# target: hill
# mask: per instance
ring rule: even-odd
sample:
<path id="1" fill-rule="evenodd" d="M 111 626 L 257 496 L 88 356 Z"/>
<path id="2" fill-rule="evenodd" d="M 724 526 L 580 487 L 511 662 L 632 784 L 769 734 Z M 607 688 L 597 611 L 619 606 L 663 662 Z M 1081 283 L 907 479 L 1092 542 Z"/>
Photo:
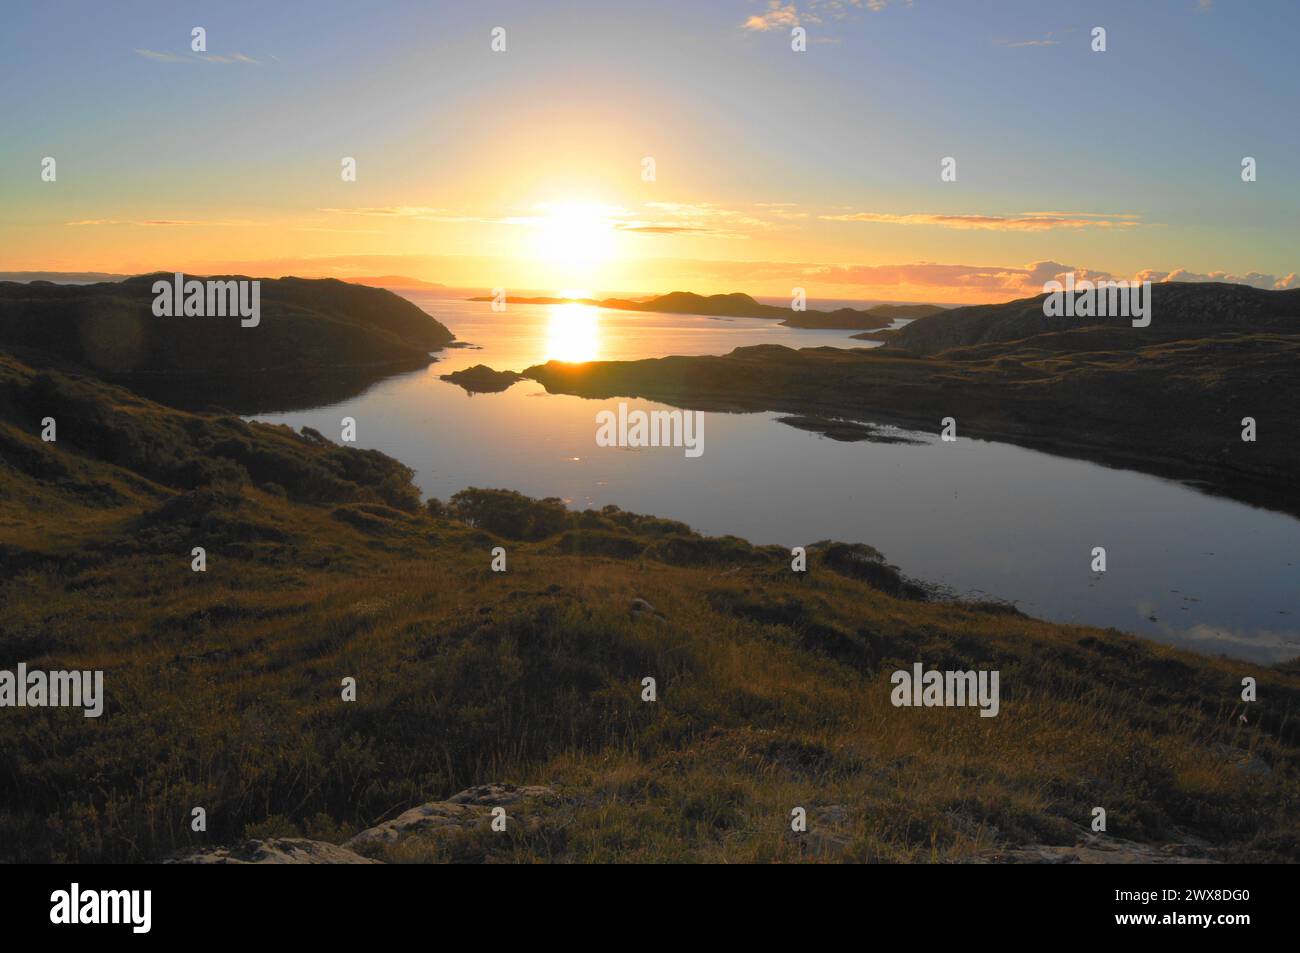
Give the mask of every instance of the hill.
<path id="1" fill-rule="evenodd" d="M 43 362 L 54 361 L 80 367 L 142 393 L 183 407 L 216 404 L 244 413 L 317 405 L 350 396 L 383 376 L 428 365 L 432 352 L 454 340 L 449 330 L 413 304 L 391 292 L 328 279 L 260 279 L 261 319 L 257 327 L 242 327 L 239 318 L 203 317 L 156 317 L 152 310 L 154 281 L 172 279 L 170 274 L 137 276 L 120 282 L 72 285 L 0 283 L 0 346 Z M 241 276 L 221 276 L 215 280 L 232 280 Z"/>
<path id="2" fill-rule="evenodd" d="M 781 323 L 791 327 L 828 329 L 876 329 L 900 319 L 914 320 L 944 312 L 942 307 L 930 305 L 898 305 L 880 304 L 865 310 L 843 308 L 828 312 L 814 311 L 796 312 Z"/>
<path id="3" fill-rule="evenodd" d="M 1209 659 L 1108 631 L 1038 622 L 999 604 L 937 602 L 865 544 L 812 544 L 807 573 L 791 573 L 789 551 L 697 535 L 680 523 L 608 508 L 579 513 L 503 490 L 469 490 L 422 506 L 405 466 L 379 453 L 335 446 L 319 434 L 166 407 L 89 376 L 35 368 L 0 352 L 0 669 L 102 669 L 107 700 L 99 719 L 75 709 L 0 708 L 0 861 L 149 861 L 180 854 L 235 860 L 368 857 L 389 861 L 994 861 L 1066 859 L 1086 853 L 1165 860 L 1300 860 L 1300 823 L 1294 810 L 1300 754 L 1300 669 Z M 1001 672 L 1000 714 L 987 719 L 971 708 L 894 708 L 891 673 L 915 664 Z M 1240 679 L 1258 677 L 1261 697 L 1241 723 Z M 487 825 L 488 805 L 505 804 L 512 822 L 502 834 Z M 1108 834 L 1087 830 L 1096 805 L 1108 810 Z M 57 418 L 57 441 L 39 439 L 45 416 Z M 790 828 L 794 807 L 807 810 L 807 833 Z M 191 571 L 194 546 L 206 548 L 206 572 Z M 507 572 L 490 569 L 496 546 L 508 552 Z M 206 809 L 207 831 L 191 830 L 194 807 Z M 355 679 L 356 701 L 342 700 L 343 679 Z M 644 678 L 656 679 L 656 700 L 643 701 Z"/>
<path id="4" fill-rule="evenodd" d="M 959 347 L 1006 344 L 1046 335 L 1076 333 L 1076 337 L 1067 339 L 1074 348 L 1078 332 L 1089 327 L 1106 330 L 1104 336 L 1092 330 L 1088 335 L 1089 345 L 1118 346 L 1221 335 L 1228 333 L 1244 334 L 1271 331 L 1296 334 L 1300 329 L 1300 289 L 1288 291 L 1267 291 L 1248 286 L 1219 283 L 1168 283 L 1152 284 L 1152 322 L 1147 328 L 1133 328 L 1127 319 L 1085 319 L 1064 316 L 1046 317 L 1043 310 L 1044 295 L 1001 304 L 961 307 L 926 316 L 886 335 L 889 345 L 927 356 Z"/>

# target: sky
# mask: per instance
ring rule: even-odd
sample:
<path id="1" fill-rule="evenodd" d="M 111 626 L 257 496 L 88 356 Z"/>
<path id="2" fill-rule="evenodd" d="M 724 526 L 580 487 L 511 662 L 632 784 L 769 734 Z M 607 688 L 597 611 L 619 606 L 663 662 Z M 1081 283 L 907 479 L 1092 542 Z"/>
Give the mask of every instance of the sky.
<path id="1" fill-rule="evenodd" d="M 1295 53 L 1300 7 L 1294 0 L 1155 0 L 1089 3 L 1048 0 L 526 0 L 522 2 L 156 2 L 7 4 L 0 40 L 0 271 L 364 276 L 401 275 L 460 288 L 642 294 L 681 290 L 834 298 L 962 303 L 1022 298 L 1063 274 L 1158 280 L 1232 280 L 1269 288 L 1300 287 L 1300 73 Z M 1242 181 L 1243 158 L 1255 159 L 1256 181 Z M 192 50 L 194 27 L 206 30 L 206 51 Z M 1105 51 L 1094 51 L 1094 27 L 1105 29 Z M 355 159 L 355 181 L 344 181 L 343 159 Z M 805 31 L 806 50 L 793 50 L 795 28 Z M 506 49 L 491 48 L 499 26 Z"/>

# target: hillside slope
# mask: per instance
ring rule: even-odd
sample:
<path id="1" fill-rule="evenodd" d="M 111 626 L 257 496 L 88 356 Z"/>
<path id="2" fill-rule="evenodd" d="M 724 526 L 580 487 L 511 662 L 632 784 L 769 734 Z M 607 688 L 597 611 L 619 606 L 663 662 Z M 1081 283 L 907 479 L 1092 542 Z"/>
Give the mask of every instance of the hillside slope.
<path id="1" fill-rule="evenodd" d="M 1000 605 L 933 602 L 866 546 L 821 544 L 811 550 L 807 574 L 791 573 L 787 551 L 698 536 L 682 524 L 608 508 L 580 513 L 503 491 L 472 491 L 421 507 L 405 466 L 380 454 L 335 446 L 317 434 L 168 408 L 92 378 L 33 368 L 0 353 L 0 669 L 103 669 L 107 702 L 100 719 L 73 709 L 0 708 L 0 861 L 146 861 L 262 839 L 315 838 L 388 860 L 609 861 L 976 861 L 1058 856 L 1086 840 L 1094 806 L 1107 808 L 1109 836 L 1134 841 L 1152 856 L 1214 860 L 1299 860 L 1300 670 L 1209 659 L 1107 631 L 1037 622 Z M 974 708 L 894 708 L 889 674 L 921 660 L 927 667 L 1000 670 L 1000 714 L 982 719 Z M 511 806 L 507 833 L 491 832 L 484 807 L 464 805 L 465 789 L 494 782 L 546 786 L 545 810 Z M 425 816 L 456 821 L 396 842 L 372 835 L 375 826 Z M 1260 701 L 1246 709 L 1239 700 L 1241 677 L 1258 677 Z M 43 416 L 58 419 L 57 442 L 39 439 Z M 790 831 L 795 806 L 808 811 L 808 833 Z M 507 549 L 507 572 L 490 570 L 494 546 Z M 206 548 L 206 572 L 191 571 L 192 547 Z M 193 807 L 206 809 L 207 831 L 190 829 Z M 356 701 L 341 700 L 342 679 L 356 679 Z M 642 701 L 644 678 L 656 678 L 657 700 Z"/>

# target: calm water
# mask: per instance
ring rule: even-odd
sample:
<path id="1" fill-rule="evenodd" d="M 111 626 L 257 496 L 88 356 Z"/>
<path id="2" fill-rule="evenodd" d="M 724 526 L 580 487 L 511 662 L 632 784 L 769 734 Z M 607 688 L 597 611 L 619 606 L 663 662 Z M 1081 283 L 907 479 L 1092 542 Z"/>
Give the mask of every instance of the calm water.
<path id="1" fill-rule="evenodd" d="M 471 395 L 438 375 L 477 363 L 515 371 L 548 360 L 618 360 L 678 354 L 721 354 L 747 344 L 862 346 L 845 332 L 791 330 L 761 319 L 725 319 L 606 311 L 578 306 L 516 306 L 497 314 L 487 305 L 409 293 L 410 298 L 480 350 L 448 349 L 428 369 L 387 379 L 355 399 L 310 411 L 257 415 L 260 420 L 314 427 L 337 440 L 344 415 L 357 419 L 357 444 L 391 454 L 416 470 L 416 482 L 426 494 L 445 499 L 466 486 L 507 487 L 535 496 L 559 496 L 578 509 L 614 503 L 625 509 L 679 519 L 708 534 L 728 534 L 789 547 L 827 538 L 870 543 L 909 575 L 967 594 L 1008 598 L 1036 617 L 1114 627 L 1202 651 L 1270 662 L 1300 654 L 1300 520 L 1205 495 L 1175 483 L 1004 445 L 966 439 L 945 444 L 926 434 L 922 446 L 842 443 L 775 423 L 776 414 L 705 414 L 703 456 L 691 459 L 679 447 L 635 450 L 597 447 L 595 413 L 618 403 L 547 394 L 540 385 L 525 380 L 503 393 Z M 1107 548 L 1108 573 L 1090 572 L 1092 547 Z M 629 400 L 629 407 L 652 409 L 663 405 Z"/>

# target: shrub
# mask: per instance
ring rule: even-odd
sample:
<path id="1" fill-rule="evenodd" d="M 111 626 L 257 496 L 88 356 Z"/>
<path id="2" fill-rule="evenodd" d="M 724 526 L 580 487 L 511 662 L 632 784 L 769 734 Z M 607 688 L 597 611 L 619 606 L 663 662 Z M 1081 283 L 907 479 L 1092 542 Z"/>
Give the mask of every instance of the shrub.
<path id="1" fill-rule="evenodd" d="M 453 495 L 449 501 L 457 517 L 471 526 L 509 539 L 522 540 L 539 540 L 564 530 L 569 522 L 569 512 L 559 498 L 533 499 L 515 491 L 499 489 L 468 488 Z"/>

